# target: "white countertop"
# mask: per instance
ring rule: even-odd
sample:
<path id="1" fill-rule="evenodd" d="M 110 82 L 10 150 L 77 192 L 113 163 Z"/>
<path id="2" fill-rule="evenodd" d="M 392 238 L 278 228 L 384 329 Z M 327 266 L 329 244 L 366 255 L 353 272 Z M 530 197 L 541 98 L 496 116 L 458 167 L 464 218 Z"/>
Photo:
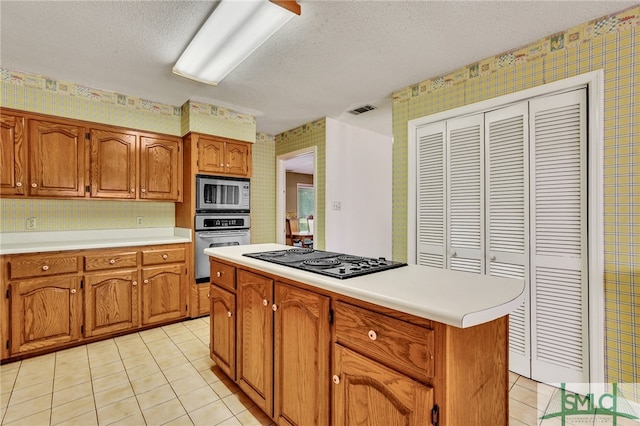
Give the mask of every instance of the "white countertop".
<path id="1" fill-rule="evenodd" d="M 224 260 L 247 266 L 357 299 L 461 328 L 471 327 L 506 315 L 518 308 L 524 299 L 524 280 L 511 279 L 446 270 L 424 266 L 413 265 L 341 280 L 264 261 L 247 257 L 241 254 L 248 253 L 287 249 L 292 247 L 275 244 L 255 244 L 247 245 L 204 249 L 205 254 Z"/>
<path id="2" fill-rule="evenodd" d="M 69 250 L 124 247 L 163 244 L 187 243 L 192 241 L 191 230 L 186 228 L 165 227 L 167 228 L 145 228 L 123 229 L 93 230 L 34 232 L 0 233 L 0 254 L 4 255 L 9 254 L 30 253 Z"/>

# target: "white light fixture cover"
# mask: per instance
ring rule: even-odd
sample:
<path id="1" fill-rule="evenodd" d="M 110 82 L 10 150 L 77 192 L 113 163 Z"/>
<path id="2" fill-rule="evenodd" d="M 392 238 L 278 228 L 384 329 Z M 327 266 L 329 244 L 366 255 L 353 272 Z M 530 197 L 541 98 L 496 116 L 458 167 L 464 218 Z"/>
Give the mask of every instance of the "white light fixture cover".
<path id="1" fill-rule="evenodd" d="M 173 68 L 175 74 L 207 84 L 216 85 L 231 71 L 254 51 L 290 19 L 296 14 L 267 0 L 222 0 L 182 54 Z"/>

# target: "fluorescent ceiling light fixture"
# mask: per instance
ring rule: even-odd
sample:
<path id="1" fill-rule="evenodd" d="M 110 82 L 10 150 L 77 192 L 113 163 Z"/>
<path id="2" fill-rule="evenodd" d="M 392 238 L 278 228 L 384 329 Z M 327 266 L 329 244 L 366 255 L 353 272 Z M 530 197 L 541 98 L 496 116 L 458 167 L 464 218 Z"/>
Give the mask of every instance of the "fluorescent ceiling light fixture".
<path id="1" fill-rule="evenodd" d="M 207 84 L 216 85 L 230 72 L 253 52 L 296 14 L 300 15 L 300 6 L 294 1 L 287 1 L 275 2 L 264 0 L 222 0 L 182 54 L 173 68 L 175 74 Z"/>

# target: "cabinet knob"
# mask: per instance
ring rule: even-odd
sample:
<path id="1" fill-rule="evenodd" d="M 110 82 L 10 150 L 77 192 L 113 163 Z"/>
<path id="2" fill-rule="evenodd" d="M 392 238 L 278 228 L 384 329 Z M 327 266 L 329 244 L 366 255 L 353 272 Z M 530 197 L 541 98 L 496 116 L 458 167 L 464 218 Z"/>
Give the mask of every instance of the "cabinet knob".
<path id="1" fill-rule="evenodd" d="M 263 299 L 263 305 L 266 306 L 268 305 L 268 301 L 265 299 Z"/>
<path id="2" fill-rule="evenodd" d="M 232 312 L 230 311 L 229 312 L 228 310 L 227 315 L 229 318 L 232 316 Z"/>
<path id="3" fill-rule="evenodd" d="M 274 312 L 277 311 L 278 308 L 276 304 L 272 304 L 272 309 Z"/>
<path id="4" fill-rule="evenodd" d="M 211 298 L 210 293 L 211 292 L 207 293 L 207 298 Z"/>
<path id="5" fill-rule="evenodd" d="M 220 167 L 224 167 L 224 163 L 222 163 L 221 162 Z"/>
<path id="6" fill-rule="evenodd" d="M 16 182 L 16 187 L 22 187 L 22 182 Z"/>
<path id="7" fill-rule="evenodd" d="M 33 183 L 32 182 L 31 187 L 36 188 L 37 187 L 37 183 Z"/>
<path id="8" fill-rule="evenodd" d="M 219 279 L 221 277 L 223 273 L 220 271 L 219 270 L 216 274 L 216 275 Z"/>
<path id="9" fill-rule="evenodd" d="M 137 285 L 137 281 L 133 281 L 132 284 L 132 286 L 136 286 Z"/>
<path id="10" fill-rule="evenodd" d="M 113 263 L 114 265 L 116 261 L 115 260 L 115 259 L 112 259 L 108 262 L 113 265 Z"/>
<path id="11" fill-rule="evenodd" d="M 144 188 L 142 188 L 141 191 L 142 193 L 146 193 L 146 189 Z"/>
<path id="12" fill-rule="evenodd" d="M 135 192 L 135 188 L 130 188 L 130 192 L 133 193 Z"/>
<path id="13" fill-rule="evenodd" d="M 148 284 L 149 282 L 148 278 L 147 280 L 146 278 L 143 282 L 144 284 Z"/>
<path id="14" fill-rule="evenodd" d="M 333 378 L 332 379 L 335 384 L 339 384 L 340 383 L 340 379 L 338 375 L 333 375 Z"/>
<path id="15" fill-rule="evenodd" d="M 369 338 L 374 341 L 377 339 L 377 333 L 373 330 L 369 330 L 368 335 Z"/>
<path id="16" fill-rule="evenodd" d="M 49 267 L 48 265 L 44 265 L 43 267 L 42 265 L 42 270 L 45 271 L 46 271 L 50 268 Z"/>
<path id="17" fill-rule="evenodd" d="M 230 166 L 230 164 L 227 164 L 226 167 L 229 168 Z"/>
<path id="18" fill-rule="evenodd" d="M 77 290 L 76 289 L 72 289 L 70 290 L 71 294 L 76 294 Z"/>
<path id="19" fill-rule="evenodd" d="M 165 261 L 168 257 L 168 255 L 167 254 L 163 254 L 162 257 Z"/>

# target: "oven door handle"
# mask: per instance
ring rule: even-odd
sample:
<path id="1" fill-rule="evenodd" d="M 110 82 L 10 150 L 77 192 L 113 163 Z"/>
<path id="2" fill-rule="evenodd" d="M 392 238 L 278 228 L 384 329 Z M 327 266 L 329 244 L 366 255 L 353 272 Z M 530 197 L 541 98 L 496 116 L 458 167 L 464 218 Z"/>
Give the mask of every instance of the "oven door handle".
<path id="1" fill-rule="evenodd" d="M 229 237 L 237 236 L 241 236 L 248 235 L 248 230 L 233 230 L 231 231 L 223 232 L 219 231 L 205 232 L 195 232 L 196 236 L 201 239 L 209 239 Z"/>

